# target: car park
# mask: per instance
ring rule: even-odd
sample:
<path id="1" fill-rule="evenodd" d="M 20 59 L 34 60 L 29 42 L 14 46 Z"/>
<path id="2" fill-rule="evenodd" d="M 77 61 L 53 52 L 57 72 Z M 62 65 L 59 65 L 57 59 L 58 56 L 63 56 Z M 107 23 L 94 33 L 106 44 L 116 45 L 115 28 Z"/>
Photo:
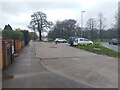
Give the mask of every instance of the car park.
<path id="1" fill-rule="evenodd" d="M 60 38 L 56 38 L 55 41 L 57 43 L 66 43 L 68 41 L 66 39 Z"/>

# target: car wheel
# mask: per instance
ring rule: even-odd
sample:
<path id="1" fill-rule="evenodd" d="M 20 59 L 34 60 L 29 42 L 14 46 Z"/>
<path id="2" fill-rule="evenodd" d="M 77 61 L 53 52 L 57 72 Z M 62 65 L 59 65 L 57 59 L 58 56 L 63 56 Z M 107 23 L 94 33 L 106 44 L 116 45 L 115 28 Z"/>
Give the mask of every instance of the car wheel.
<path id="1" fill-rule="evenodd" d="M 73 46 L 73 43 L 71 43 L 70 46 Z"/>

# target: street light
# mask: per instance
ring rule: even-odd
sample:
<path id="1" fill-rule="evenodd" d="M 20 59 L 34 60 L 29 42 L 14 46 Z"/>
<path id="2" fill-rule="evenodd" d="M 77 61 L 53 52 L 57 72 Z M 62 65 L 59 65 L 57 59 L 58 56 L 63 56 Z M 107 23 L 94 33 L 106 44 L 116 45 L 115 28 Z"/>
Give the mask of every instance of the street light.
<path id="1" fill-rule="evenodd" d="M 81 11 L 81 36 L 82 38 L 82 34 L 83 24 L 83 13 L 85 13 L 85 11 Z"/>

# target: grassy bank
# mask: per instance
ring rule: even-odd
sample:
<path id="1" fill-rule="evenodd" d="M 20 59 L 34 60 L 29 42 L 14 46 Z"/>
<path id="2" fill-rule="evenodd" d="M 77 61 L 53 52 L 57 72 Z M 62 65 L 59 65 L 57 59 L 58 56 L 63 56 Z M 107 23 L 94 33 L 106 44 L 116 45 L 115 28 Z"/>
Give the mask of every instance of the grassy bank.
<path id="1" fill-rule="evenodd" d="M 109 49 L 102 46 L 98 43 L 91 45 L 83 45 L 75 46 L 78 48 L 91 52 L 102 55 L 105 55 L 113 57 L 118 57 L 118 53 L 120 56 L 120 53 L 114 51 Z"/>

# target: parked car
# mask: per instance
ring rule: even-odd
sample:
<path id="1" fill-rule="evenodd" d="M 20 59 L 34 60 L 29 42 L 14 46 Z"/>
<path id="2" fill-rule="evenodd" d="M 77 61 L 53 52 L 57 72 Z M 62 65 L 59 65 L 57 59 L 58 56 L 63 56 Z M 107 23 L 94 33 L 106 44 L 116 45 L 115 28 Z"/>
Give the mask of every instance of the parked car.
<path id="1" fill-rule="evenodd" d="M 69 37 L 68 43 L 72 46 L 74 42 L 77 37 Z"/>
<path id="2" fill-rule="evenodd" d="M 76 38 L 73 43 L 73 45 L 88 45 L 93 44 L 93 42 L 85 38 Z"/>
<path id="3" fill-rule="evenodd" d="M 119 43 L 117 38 L 114 38 L 110 40 L 109 43 L 109 44 L 116 45 L 120 44 L 120 43 Z"/>
<path id="4" fill-rule="evenodd" d="M 66 39 L 60 38 L 56 38 L 55 41 L 57 43 L 66 43 L 68 41 Z"/>

